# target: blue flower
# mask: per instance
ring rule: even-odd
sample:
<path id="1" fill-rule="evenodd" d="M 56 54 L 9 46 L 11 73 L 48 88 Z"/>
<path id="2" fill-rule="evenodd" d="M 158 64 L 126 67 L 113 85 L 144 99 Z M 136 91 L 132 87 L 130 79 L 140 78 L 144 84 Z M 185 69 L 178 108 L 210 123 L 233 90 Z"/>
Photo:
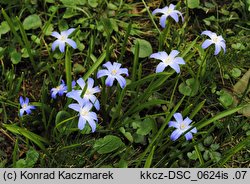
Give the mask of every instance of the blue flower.
<path id="1" fill-rule="evenodd" d="M 100 109 L 100 104 L 97 98 L 94 94 L 100 92 L 100 88 L 98 86 L 94 87 L 94 80 L 92 78 L 88 78 L 87 83 L 87 87 L 82 99 L 87 100 L 93 103 L 97 111 L 98 110 Z M 76 100 L 81 96 L 84 90 L 86 84 L 82 78 L 80 78 L 77 80 L 77 84 L 81 87 L 81 90 L 74 90 L 70 92 L 68 92 L 66 96 L 70 98 L 72 98 Z"/>
<path id="2" fill-rule="evenodd" d="M 180 57 L 176 57 L 179 53 L 179 51 L 175 50 L 173 50 L 169 55 L 165 52 L 164 51 L 162 52 L 154 53 L 149 57 L 152 58 L 153 58 L 161 60 L 162 62 L 159 63 L 156 68 L 156 73 L 162 72 L 167 66 L 169 66 L 175 70 L 178 74 L 180 71 L 179 63 L 180 64 L 185 64 L 185 61 Z"/>
<path id="3" fill-rule="evenodd" d="M 177 129 L 175 130 L 174 130 L 170 137 L 170 139 L 174 141 L 178 139 L 182 134 L 190 128 L 192 127 L 189 124 L 193 121 L 187 117 L 183 121 L 183 118 L 181 114 L 180 113 L 176 113 L 175 112 L 174 117 L 176 121 L 171 121 L 168 123 L 169 127 L 173 127 Z M 195 127 L 185 134 L 186 141 L 187 140 L 191 140 L 193 137 L 192 133 L 197 133 L 197 129 Z"/>
<path id="4" fill-rule="evenodd" d="M 57 32 L 52 32 L 52 36 L 57 38 L 57 40 L 52 43 L 52 51 L 54 51 L 55 50 L 57 46 L 59 46 L 59 50 L 63 53 L 65 50 L 65 43 L 67 43 L 76 50 L 77 46 L 76 42 L 71 39 L 68 38 L 68 36 L 76 29 L 72 28 L 71 29 L 64 31 L 60 32 L 62 33 L 60 34 Z"/>
<path id="5" fill-rule="evenodd" d="M 56 98 L 57 93 L 60 97 L 61 96 L 65 93 L 67 92 L 67 86 L 65 84 L 64 80 L 61 80 L 61 84 L 60 85 L 56 87 L 51 89 L 51 96 L 53 99 L 57 99 Z M 72 81 L 72 88 L 74 88 L 76 83 L 75 81 Z"/>
<path id="6" fill-rule="evenodd" d="M 61 80 L 61 84 L 55 88 L 52 88 L 51 91 L 51 97 L 55 99 L 56 99 L 56 98 L 57 93 L 60 97 L 61 96 L 65 93 L 67 92 L 67 87 L 64 82 L 65 81 Z"/>
<path id="7" fill-rule="evenodd" d="M 217 36 L 217 34 L 213 32 L 206 30 L 201 33 L 201 35 L 206 35 L 210 37 L 210 39 L 207 39 L 203 42 L 202 47 L 204 49 L 205 49 L 211 45 L 211 44 L 215 44 L 215 50 L 214 55 L 217 55 L 221 50 L 222 47 L 223 49 L 225 54 L 226 50 L 226 46 L 225 41 L 221 35 L 219 36 Z"/>
<path id="8" fill-rule="evenodd" d="M 166 25 L 166 20 L 169 16 L 173 18 L 176 22 L 180 22 L 179 21 L 178 13 L 181 17 L 183 22 L 184 20 L 184 19 L 181 12 L 177 10 L 173 10 L 175 9 L 175 5 L 171 4 L 170 3 L 169 7 L 167 6 L 161 9 L 158 8 L 153 11 L 152 13 L 153 15 L 157 13 L 161 13 L 163 14 L 160 19 L 160 24 L 164 29 Z"/>
<path id="9" fill-rule="evenodd" d="M 19 99 L 19 101 L 21 106 L 20 113 L 21 118 L 22 117 L 25 111 L 27 114 L 30 114 L 32 109 L 35 109 L 35 106 L 29 105 L 29 99 L 27 98 L 25 98 L 25 101 L 21 95 Z"/>
<path id="10" fill-rule="evenodd" d="M 91 111 L 91 110 L 93 106 L 89 101 L 85 100 L 78 96 L 75 97 L 75 99 L 79 102 L 77 103 L 73 103 L 68 106 L 70 108 L 80 113 L 79 114 L 78 128 L 81 130 L 85 127 L 87 121 L 90 126 L 93 133 L 96 129 L 96 124 L 98 121 L 97 115 L 96 113 Z"/>
<path id="11" fill-rule="evenodd" d="M 97 78 L 100 78 L 104 76 L 108 76 L 105 82 L 106 85 L 108 86 L 112 86 L 115 79 L 117 80 L 121 87 L 122 88 L 124 88 L 126 86 L 126 82 L 125 78 L 120 74 L 126 74 L 124 75 L 128 76 L 128 69 L 124 68 L 120 68 L 121 66 L 121 64 L 116 62 L 115 61 L 112 65 L 110 61 L 109 61 L 102 65 L 108 69 L 100 70 L 99 70 L 97 74 Z"/>

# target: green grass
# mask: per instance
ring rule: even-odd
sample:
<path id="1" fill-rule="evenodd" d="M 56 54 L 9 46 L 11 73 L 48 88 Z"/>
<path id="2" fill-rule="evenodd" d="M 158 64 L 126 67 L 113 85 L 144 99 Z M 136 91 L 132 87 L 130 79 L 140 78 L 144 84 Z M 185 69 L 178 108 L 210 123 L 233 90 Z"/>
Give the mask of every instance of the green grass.
<path id="1" fill-rule="evenodd" d="M 108 1 L 65 1 L 44 0 L 40 1 L 9 2 L 1 0 L 0 30 L 0 167 L 165 167 L 250 167 L 249 86 L 249 70 L 250 44 L 249 30 L 250 6 L 246 1 L 222 3 L 215 1 L 207 1 L 196 6 L 179 0 L 176 9 L 183 14 L 185 20 L 177 23 L 168 17 L 164 30 L 159 23 L 160 14 L 152 15 L 153 9 L 162 8 L 178 1 L 171 1 L 167 4 L 160 0 L 154 1 L 124 1 L 120 0 Z M 72 90 L 72 81 L 81 78 L 86 82 L 89 77 L 93 78 L 96 86 L 100 86 L 101 92 L 96 94 L 101 106 L 100 112 L 92 109 L 98 116 L 97 130 L 92 133 L 88 122 L 83 130 L 78 129 L 78 113 L 67 106 L 77 102 L 63 95 L 52 99 L 50 90 L 60 84 L 62 78 L 66 83 L 68 91 Z M 126 80 L 126 86 L 122 89 L 116 80 L 112 87 L 106 87 L 104 78 L 97 79 L 97 73 L 107 61 L 118 62 L 130 72 Z M 178 112 L 192 120 L 191 127 L 186 133 L 196 126 L 198 131 L 189 142 L 183 135 L 174 142 L 169 138 L 174 129 L 168 127 L 168 123 L 175 120 L 173 115 Z M 173 49 L 180 52 L 178 56 L 183 58 L 186 64 L 182 66 L 179 74 L 168 66 L 163 72 L 154 73 L 160 61 L 148 57 L 153 53 L 164 51 L 169 54 Z M 69 37 L 77 43 L 77 49 L 66 46 L 65 53 L 61 53 L 58 48 L 53 52 L 51 47 L 56 38 L 51 36 L 52 31 L 60 32 L 71 28 L 77 28 Z M 226 53 L 221 52 L 215 56 L 213 45 L 204 50 L 201 45 L 208 37 L 200 33 L 205 30 L 211 30 L 226 39 Z M 30 115 L 19 116 L 19 96 L 29 97 L 31 105 L 37 106 Z M 85 86 L 82 95 L 88 93 Z"/>

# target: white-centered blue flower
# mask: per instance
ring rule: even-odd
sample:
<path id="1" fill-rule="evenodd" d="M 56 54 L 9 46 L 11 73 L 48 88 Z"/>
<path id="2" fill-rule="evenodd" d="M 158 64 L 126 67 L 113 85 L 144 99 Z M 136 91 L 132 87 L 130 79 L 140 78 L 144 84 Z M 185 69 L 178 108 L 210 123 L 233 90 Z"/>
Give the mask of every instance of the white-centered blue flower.
<path id="1" fill-rule="evenodd" d="M 168 123 L 169 127 L 173 127 L 177 129 L 173 131 L 170 137 L 170 139 L 174 141 L 178 139 L 184 132 L 191 128 L 190 123 L 193 121 L 187 117 L 183 120 L 183 118 L 181 114 L 180 113 L 176 113 L 175 112 L 174 117 L 176 121 L 171 121 Z M 193 137 L 192 133 L 197 133 L 197 129 L 195 127 L 188 132 L 185 135 L 186 140 L 191 140 Z"/>
<path id="2" fill-rule="evenodd" d="M 54 51 L 55 50 L 57 46 L 59 46 L 59 50 L 63 53 L 65 50 L 65 43 L 67 43 L 76 50 L 77 46 L 76 42 L 71 39 L 68 38 L 68 36 L 76 29 L 72 28 L 65 31 L 62 31 L 60 35 L 58 32 L 52 32 L 51 36 L 55 37 L 58 39 L 52 43 L 52 51 Z"/>
<path id="3" fill-rule="evenodd" d="M 25 111 L 27 114 L 30 114 L 32 109 L 35 109 L 35 106 L 29 105 L 29 100 L 26 96 L 25 101 L 21 95 L 19 99 L 19 100 L 21 107 L 20 111 L 18 112 L 20 112 L 20 116 L 22 117 Z"/>
<path id="4" fill-rule="evenodd" d="M 224 51 L 225 54 L 226 50 L 226 46 L 225 41 L 221 35 L 217 36 L 217 34 L 208 30 L 201 32 L 201 35 L 206 35 L 210 37 L 210 39 L 207 39 L 203 42 L 202 47 L 204 49 L 205 49 L 211 45 L 211 44 L 215 44 L 215 50 L 214 55 L 216 55 L 221 51 L 221 47 Z"/>
<path id="5" fill-rule="evenodd" d="M 169 66 L 174 69 L 177 73 L 180 73 L 180 64 L 185 64 L 185 61 L 180 57 L 176 57 L 179 53 L 180 52 L 176 50 L 172 50 L 170 54 L 169 55 L 164 51 L 156 53 L 152 53 L 154 54 L 150 55 L 150 58 L 153 58 L 161 60 L 162 62 L 159 63 L 156 68 L 156 73 L 162 72 L 167 66 Z"/>
<path id="6" fill-rule="evenodd" d="M 66 86 L 64 81 L 62 80 L 61 79 L 61 84 L 60 85 L 56 87 L 51 89 L 51 97 L 55 99 L 56 99 L 56 98 L 57 93 L 60 97 L 61 96 L 65 93 L 67 92 L 67 86 Z"/>
<path id="7" fill-rule="evenodd" d="M 85 92 L 82 98 L 85 100 L 87 100 L 93 103 L 96 110 L 98 110 L 100 109 L 100 105 L 99 101 L 95 95 L 93 94 L 100 92 L 100 88 L 97 86 L 93 87 L 94 85 L 94 80 L 92 78 L 88 78 L 87 83 L 87 87 Z M 86 84 L 82 78 L 80 78 L 77 80 L 77 84 L 81 87 L 81 90 L 73 90 L 70 92 L 68 92 L 66 96 L 70 98 L 72 98 L 76 100 L 81 96 L 84 90 Z"/>
<path id="8" fill-rule="evenodd" d="M 161 13 L 163 14 L 160 19 L 160 24 L 164 29 L 166 25 L 166 20 L 169 16 L 173 18 L 176 22 L 179 22 L 179 14 L 181 17 L 183 22 L 184 20 L 184 19 L 181 12 L 177 10 L 175 10 L 175 5 L 171 4 L 170 5 L 165 7 L 161 9 L 159 8 L 155 9 L 152 13 L 153 15 L 157 13 Z"/>
<path id="9" fill-rule="evenodd" d="M 73 103 L 68 106 L 70 108 L 80 113 L 79 114 L 78 128 L 81 130 L 85 127 L 87 121 L 90 126 L 93 133 L 96 129 L 96 124 L 98 121 L 97 115 L 96 113 L 91 111 L 91 110 L 93 106 L 94 105 L 87 100 L 83 100 L 85 99 L 78 97 L 80 96 L 76 96 L 76 101 L 77 99 L 78 103 Z"/>
<path id="10" fill-rule="evenodd" d="M 126 68 L 121 68 L 121 64 L 116 62 L 113 63 L 113 64 L 109 61 L 104 64 L 103 63 L 103 67 L 107 68 L 108 69 L 99 70 L 97 74 L 97 78 L 100 78 L 104 76 L 108 76 L 105 82 L 106 85 L 108 86 L 112 86 L 115 79 L 117 80 L 121 87 L 122 88 L 124 88 L 126 85 L 126 81 L 122 74 L 125 74 L 126 76 L 130 75 L 128 73 L 128 69 Z"/>

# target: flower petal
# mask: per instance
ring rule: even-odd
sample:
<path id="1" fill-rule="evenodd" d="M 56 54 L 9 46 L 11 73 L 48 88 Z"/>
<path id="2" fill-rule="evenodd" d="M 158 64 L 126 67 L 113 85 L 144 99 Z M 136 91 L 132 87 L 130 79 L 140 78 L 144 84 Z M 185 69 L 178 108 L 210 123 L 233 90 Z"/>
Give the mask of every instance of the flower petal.
<path id="1" fill-rule="evenodd" d="M 179 123 L 183 122 L 183 118 L 181 114 L 182 113 L 175 113 L 174 116 L 175 120 Z"/>
<path id="2" fill-rule="evenodd" d="M 113 65 L 114 69 L 119 70 L 121 66 L 121 64 L 117 62 L 114 62 Z"/>
<path id="3" fill-rule="evenodd" d="M 121 68 L 118 70 L 118 74 L 126 74 L 124 75 L 129 76 L 128 71 L 128 69 L 126 68 Z"/>
<path id="4" fill-rule="evenodd" d="M 193 121 L 188 117 L 186 117 L 183 122 L 184 122 L 185 126 L 187 126 Z"/>
<path id="5" fill-rule="evenodd" d="M 176 12 L 172 12 L 170 15 L 175 21 L 176 22 L 178 23 L 179 22 L 179 18 L 177 13 Z"/>
<path id="6" fill-rule="evenodd" d="M 197 128 L 195 127 L 189 132 L 196 133 L 197 133 Z"/>
<path id="7" fill-rule="evenodd" d="M 159 8 L 155 9 L 152 13 L 152 15 L 155 15 L 157 13 L 164 13 L 164 10 Z"/>
<path id="8" fill-rule="evenodd" d="M 165 28 L 166 24 L 166 20 L 168 16 L 169 15 L 162 15 L 160 19 L 160 26 L 161 24 L 162 28 Z"/>
<path id="9" fill-rule="evenodd" d="M 179 64 L 185 64 L 185 60 L 184 62 L 183 58 L 179 57 L 176 57 L 173 62 Z"/>
<path id="10" fill-rule="evenodd" d="M 20 117 L 22 117 L 24 113 L 24 110 L 22 109 L 20 109 Z"/>
<path id="11" fill-rule="evenodd" d="M 192 133 L 190 132 L 186 133 L 185 136 L 186 140 L 191 140 L 193 137 Z"/>
<path id="12" fill-rule="evenodd" d="M 51 36 L 56 37 L 58 39 L 62 36 L 57 32 L 53 31 L 55 32 L 52 32 Z"/>
<path id="13" fill-rule="evenodd" d="M 168 123 L 169 127 L 179 128 L 179 124 L 178 123 L 174 121 L 171 121 Z"/>
<path id="14" fill-rule="evenodd" d="M 77 46 L 76 42 L 71 39 L 66 39 L 66 41 L 65 42 L 69 44 L 69 45 L 75 49 L 77 48 Z"/>
<path id="15" fill-rule="evenodd" d="M 112 76 L 108 76 L 105 82 L 106 85 L 108 86 L 112 86 L 115 78 Z"/>
<path id="16" fill-rule="evenodd" d="M 24 103 L 27 104 L 29 103 L 29 99 L 30 98 L 26 97 Z"/>
<path id="17" fill-rule="evenodd" d="M 87 82 L 88 86 L 88 89 L 92 88 L 94 84 L 94 80 L 92 78 L 88 78 Z"/>
<path id="18" fill-rule="evenodd" d="M 86 120 L 80 116 L 79 119 L 78 123 L 78 127 L 80 130 L 84 130 L 82 129 L 84 128 L 86 124 Z"/>
<path id="19" fill-rule="evenodd" d="M 204 31 L 200 34 L 202 35 L 206 35 L 210 37 L 211 38 L 213 32 L 212 32 L 208 30 Z"/>
<path id="20" fill-rule="evenodd" d="M 226 45 L 224 41 L 222 41 L 218 44 L 223 48 L 225 54 L 226 51 Z"/>
<path id="21" fill-rule="evenodd" d="M 171 62 L 170 67 L 176 71 L 178 73 L 180 73 L 180 68 L 178 64 L 176 63 L 172 63 Z"/>
<path id="22" fill-rule="evenodd" d="M 171 140 L 173 141 L 177 140 L 181 135 L 182 133 L 179 129 L 175 129 L 177 130 L 173 131 L 170 137 Z"/>
<path id="23" fill-rule="evenodd" d="M 79 112 L 81 107 L 80 106 L 79 104 L 75 103 L 71 104 L 69 104 L 68 107 L 78 112 Z"/>
<path id="24" fill-rule="evenodd" d="M 24 102 L 23 98 L 24 97 L 20 96 L 19 100 L 21 107 Z"/>
<path id="25" fill-rule="evenodd" d="M 123 88 L 126 86 L 126 82 L 125 78 L 120 75 L 118 75 L 114 78 L 116 78 L 122 89 Z"/>
<path id="26" fill-rule="evenodd" d="M 109 60 L 108 63 L 107 61 L 104 65 L 103 63 L 103 67 L 105 67 L 109 70 L 111 68 L 113 68 L 113 66 Z"/>
<path id="27" fill-rule="evenodd" d="M 96 128 L 96 123 L 93 119 L 89 119 L 88 122 L 92 130 L 92 133 L 95 132 Z"/>
<path id="28" fill-rule="evenodd" d="M 68 37 L 75 29 L 76 28 L 71 28 L 65 31 L 63 31 L 62 30 L 61 35 Z"/>
<path id="29" fill-rule="evenodd" d="M 60 41 L 59 44 L 59 49 L 61 53 L 62 51 L 62 54 L 65 50 L 65 42 Z"/>
<path id="30" fill-rule="evenodd" d="M 174 58 L 179 54 L 179 51 L 175 50 L 172 50 L 169 55 L 169 57 Z"/>
<path id="31" fill-rule="evenodd" d="M 215 50 L 214 55 L 217 55 L 221 50 L 221 46 L 217 44 L 215 44 Z"/>
<path id="32" fill-rule="evenodd" d="M 205 49 L 211 45 L 212 44 L 213 44 L 212 40 L 208 39 L 204 41 L 202 45 L 202 48 Z"/>
<path id="33" fill-rule="evenodd" d="M 161 62 L 157 65 L 156 69 L 156 73 L 162 72 L 166 67 L 166 65 L 162 62 Z"/>
<path id="34" fill-rule="evenodd" d="M 85 86 L 85 80 L 84 82 L 83 78 L 79 78 L 77 81 L 77 83 L 81 88 L 83 90 Z"/>
<path id="35" fill-rule="evenodd" d="M 61 42 L 58 40 L 57 40 L 53 42 L 52 45 L 52 50 L 53 52 L 56 48 Z"/>
<path id="36" fill-rule="evenodd" d="M 162 51 L 163 52 L 154 53 L 150 55 L 150 58 L 159 59 L 159 60 L 164 61 L 168 56 L 168 54 L 166 52 Z"/>
<path id="37" fill-rule="evenodd" d="M 100 78 L 107 75 L 110 75 L 110 72 L 108 70 L 104 69 L 103 70 L 99 70 L 97 73 L 97 78 Z"/>

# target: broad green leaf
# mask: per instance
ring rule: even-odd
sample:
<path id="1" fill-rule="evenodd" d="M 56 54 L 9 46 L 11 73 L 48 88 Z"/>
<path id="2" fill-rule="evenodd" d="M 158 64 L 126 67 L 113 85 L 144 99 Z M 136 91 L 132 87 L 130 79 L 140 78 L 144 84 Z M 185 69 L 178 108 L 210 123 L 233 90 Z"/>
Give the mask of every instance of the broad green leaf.
<path id="1" fill-rule="evenodd" d="M 86 0 L 59 0 L 66 6 L 70 6 L 81 5 L 85 5 L 86 4 Z"/>
<path id="2" fill-rule="evenodd" d="M 220 96 L 218 100 L 219 100 L 222 105 L 227 108 L 228 107 L 232 105 L 234 101 L 233 98 L 233 96 L 228 92 L 224 90 L 221 90 L 219 93 Z"/>
<path id="3" fill-rule="evenodd" d="M 98 0 L 88 0 L 88 4 L 93 8 L 96 8 L 98 5 Z"/>
<path id="4" fill-rule="evenodd" d="M 75 9 L 71 8 L 67 8 L 63 16 L 64 19 L 66 19 L 70 18 L 79 14 Z"/>
<path id="5" fill-rule="evenodd" d="M 23 24 L 23 26 L 25 30 L 36 29 L 42 26 L 42 22 L 40 18 L 37 14 L 32 14 L 34 15 L 31 15 L 24 19 Z"/>
<path id="6" fill-rule="evenodd" d="M 21 53 L 17 52 L 18 51 L 13 51 L 13 53 L 12 51 L 10 55 L 12 63 L 14 64 L 18 64 L 21 60 Z"/>
<path id="7" fill-rule="evenodd" d="M 0 35 L 3 34 L 5 34 L 10 31 L 10 28 L 7 22 L 5 21 L 3 21 L 0 26 Z"/>
<path id="8" fill-rule="evenodd" d="M 16 162 L 16 167 L 19 168 L 30 168 L 34 167 L 34 166 L 37 161 L 39 157 L 39 153 L 33 148 L 30 148 L 26 154 L 26 158 L 25 159 L 21 159 Z"/>
<path id="9" fill-rule="evenodd" d="M 132 126 L 137 129 L 136 133 L 140 135 L 146 135 L 150 133 L 150 132 L 153 128 L 154 124 L 154 120 L 150 118 L 147 118 L 143 121 L 137 121 L 132 123 Z"/>
<path id="10" fill-rule="evenodd" d="M 238 68 L 233 68 L 230 72 L 231 76 L 236 79 L 241 76 L 241 70 Z"/>
<path id="11" fill-rule="evenodd" d="M 135 46 L 138 42 L 139 46 L 139 56 L 140 58 L 144 58 L 150 56 L 152 53 L 152 47 L 150 43 L 150 42 L 147 41 L 142 39 L 136 39 L 134 42 L 134 44 L 131 49 L 133 54 L 135 54 Z"/>
<path id="12" fill-rule="evenodd" d="M 182 82 L 179 86 L 178 88 L 180 93 L 187 96 L 195 96 L 198 92 L 199 87 L 199 83 L 196 79 L 192 78 L 188 79 L 187 78 L 186 82 Z"/>
<path id="13" fill-rule="evenodd" d="M 125 145 L 124 144 L 119 137 L 111 135 L 108 135 L 103 138 L 96 140 L 95 144 L 94 145 L 94 149 L 96 149 L 99 154 L 104 154 L 112 152 L 121 147 Z"/>
<path id="14" fill-rule="evenodd" d="M 188 158 L 192 160 L 197 160 L 198 158 L 198 156 L 195 150 L 191 152 L 188 152 L 187 154 Z"/>
<path id="15" fill-rule="evenodd" d="M 43 144 L 44 143 L 48 144 L 49 142 L 44 138 L 38 135 L 23 128 L 19 127 L 16 125 L 2 124 L 7 130 L 15 134 L 18 134 L 22 135 L 28 139 L 33 142 L 42 149 L 45 150 L 45 148 Z"/>
<path id="16" fill-rule="evenodd" d="M 127 131 L 123 128 L 125 127 L 122 127 L 119 129 L 122 134 L 132 143 L 133 141 L 133 137 L 130 132 L 125 132 Z"/>
<path id="17" fill-rule="evenodd" d="M 187 0 L 188 7 L 192 9 L 194 8 L 198 8 L 200 3 L 200 0 Z"/>

